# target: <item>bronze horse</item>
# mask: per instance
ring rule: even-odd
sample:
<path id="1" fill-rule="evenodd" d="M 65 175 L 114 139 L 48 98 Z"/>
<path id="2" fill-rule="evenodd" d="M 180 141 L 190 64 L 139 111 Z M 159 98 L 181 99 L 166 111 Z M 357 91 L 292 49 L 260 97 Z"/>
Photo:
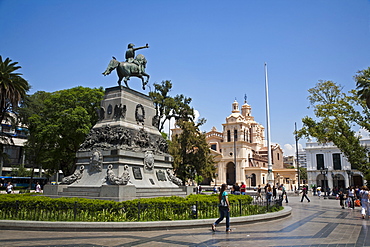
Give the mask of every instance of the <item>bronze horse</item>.
<path id="1" fill-rule="evenodd" d="M 124 78 L 124 82 L 127 88 L 129 88 L 127 81 L 133 76 L 140 78 L 142 81 L 142 86 L 143 90 L 145 90 L 145 86 L 148 82 L 150 76 L 149 75 L 145 73 L 145 69 L 147 61 L 143 54 L 139 54 L 135 59 L 137 63 L 121 62 L 117 61 L 115 57 L 110 61 L 108 66 L 106 70 L 102 73 L 104 76 L 108 75 L 115 69 L 117 70 L 117 74 L 119 78 L 118 81 L 118 85 L 121 86 L 122 79 Z M 146 81 L 144 80 L 144 76 L 146 76 L 147 77 Z"/>

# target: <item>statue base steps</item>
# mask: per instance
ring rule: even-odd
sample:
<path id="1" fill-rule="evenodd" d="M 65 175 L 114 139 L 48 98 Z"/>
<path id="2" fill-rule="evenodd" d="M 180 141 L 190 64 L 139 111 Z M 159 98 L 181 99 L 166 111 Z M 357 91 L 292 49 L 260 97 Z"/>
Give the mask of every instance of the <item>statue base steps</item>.
<path id="1" fill-rule="evenodd" d="M 150 187 L 146 188 L 137 188 L 132 185 L 121 186 L 123 185 L 104 185 L 99 187 L 97 186 L 77 186 L 55 185 L 44 185 L 44 193 L 53 198 L 66 197 L 80 197 L 90 199 L 97 199 L 119 201 L 134 200 L 132 199 L 145 198 L 162 197 L 179 196 L 184 197 L 193 192 L 195 187 L 193 186 L 181 186 L 177 188 L 173 188 L 165 187 L 162 188 L 158 187 L 154 188 Z"/>

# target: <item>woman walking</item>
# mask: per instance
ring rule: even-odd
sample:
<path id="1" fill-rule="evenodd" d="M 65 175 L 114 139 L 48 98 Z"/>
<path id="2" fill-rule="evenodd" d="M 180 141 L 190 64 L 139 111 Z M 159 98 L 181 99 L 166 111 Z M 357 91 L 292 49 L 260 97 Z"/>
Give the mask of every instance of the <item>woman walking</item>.
<path id="1" fill-rule="evenodd" d="M 365 218 L 367 212 L 368 217 L 370 215 L 369 208 L 369 191 L 367 187 L 365 186 L 364 185 L 359 193 L 359 196 L 361 200 L 361 209 L 362 219 L 366 219 Z"/>
<path id="2" fill-rule="evenodd" d="M 226 217 L 226 232 L 231 232 L 230 225 L 230 206 L 228 198 L 228 193 L 226 192 L 227 186 L 226 184 L 222 184 L 220 191 L 219 198 L 219 210 L 220 216 L 212 225 L 212 231 L 214 231 L 216 230 L 216 226 Z"/>
<path id="3" fill-rule="evenodd" d="M 350 204 L 350 208 L 353 209 L 354 209 L 355 205 L 354 206 L 355 195 L 355 191 L 353 186 L 351 186 L 348 191 L 349 200 Z"/>

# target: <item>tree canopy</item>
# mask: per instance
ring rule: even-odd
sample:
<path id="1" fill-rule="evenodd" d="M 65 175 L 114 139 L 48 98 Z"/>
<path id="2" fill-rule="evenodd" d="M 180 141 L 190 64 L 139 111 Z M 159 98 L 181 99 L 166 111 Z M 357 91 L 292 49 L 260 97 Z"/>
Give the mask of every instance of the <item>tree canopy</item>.
<path id="1" fill-rule="evenodd" d="M 195 122 L 194 110 L 190 105 L 192 99 L 181 94 L 174 97 L 170 96 L 172 85 L 171 81 L 167 80 L 154 85 L 155 91 L 148 93 L 153 100 L 159 119 L 158 130 L 163 132 L 164 124 L 171 119 L 174 119 L 181 132 L 172 136 L 172 140 L 169 144 L 169 152 L 174 158 L 174 170 L 176 174 L 184 183 L 190 179 L 199 181 L 203 179 L 203 177 L 212 179 L 215 175 L 215 168 L 213 158 L 211 154 L 209 146 L 206 141 L 205 134 L 200 131 L 199 126 L 205 123 L 205 119 L 200 119 L 197 124 Z"/>
<path id="2" fill-rule="evenodd" d="M 5 120 L 9 117 L 9 113 L 16 109 L 21 101 L 26 95 L 26 94 L 30 88 L 30 86 L 27 81 L 23 78 L 21 73 L 15 72 L 22 67 L 21 66 L 17 66 L 18 62 L 12 62 L 12 60 L 7 57 L 4 61 L 0 55 L 0 123 Z"/>
<path id="3" fill-rule="evenodd" d="M 355 77 L 357 89 L 357 94 L 361 100 L 365 100 L 366 102 L 367 107 L 370 108 L 370 67 L 367 68 L 367 69 L 360 71 L 359 70 L 357 74 Z"/>
<path id="4" fill-rule="evenodd" d="M 352 128 L 355 123 L 366 126 L 368 123 L 363 123 L 364 115 L 356 109 L 356 103 L 361 104 L 360 100 L 356 95 L 356 91 L 350 91 L 348 95 L 342 91 L 343 87 L 331 81 L 320 81 L 315 87 L 308 90 L 310 94 L 308 98 L 313 109 L 316 120 L 307 116 L 302 119 L 303 125 L 302 129 L 298 131 L 298 136 L 308 138 L 312 137 L 316 138 L 318 142 L 323 143 L 333 142 L 343 153 L 347 158 L 353 169 L 357 169 L 367 175 L 369 170 L 369 166 L 367 154 L 368 152 L 367 147 L 360 145 L 360 136 L 356 135 L 356 131 Z"/>
<path id="5" fill-rule="evenodd" d="M 173 118 L 177 121 L 177 120 L 181 119 L 186 120 L 194 120 L 194 110 L 190 106 L 192 99 L 185 96 L 181 94 L 174 97 L 171 97 L 169 94 L 172 88 L 172 83 L 168 80 L 160 82 L 161 84 L 154 83 L 155 90 L 149 93 L 149 95 L 153 100 L 159 119 L 159 124 L 158 128 L 161 133 L 164 127 L 165 122 Z"/>
<path id="6" fill-rule="evenodd" d="M 87 88 L 79 86 L 71 89 L 62 90 L 50 93 L 39 91 L 32 95 L 28 95 L 23 103 L 19 112 L 23 123 L 27 124 L 29 131 L 29 138 L 26 144 L 26 148 L 27 156 L 31 163 L 54 171 L 61 169 L 65 176 L 71 175 L 75 170 L 75 157 L 80 145 L 84 140 L 89 131 L 98 120 L 96 110 L 100 105 L 104 92 L 102 88 L 96 89 Z"/>
<path id="7" fill-rule="evenodd" d="M 196 175 L 211 179 L 215 177 L 215 170 L 214 161 L 208 144 L 206 140 L 206 135 L 199 130 L 199 126 L 205 122 L 203 120 L 197 124 L 192 121 L 179 120 L 177 123 L 178 127 L 181 129 L 181 133 L 173 136 L 172 141 L 169 147 L 170 154 L 174 157 L 174 169 L 178 177 L 184 182 L 190 179 L 195 179 Z"/>

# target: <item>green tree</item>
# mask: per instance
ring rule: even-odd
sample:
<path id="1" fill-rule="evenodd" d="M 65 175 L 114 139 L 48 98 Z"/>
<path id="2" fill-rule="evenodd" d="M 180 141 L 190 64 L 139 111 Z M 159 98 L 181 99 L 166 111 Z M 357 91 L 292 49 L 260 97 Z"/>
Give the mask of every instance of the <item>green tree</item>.
<path id="1" fill-rule="evenodd" d="M 198 123 L 196 124 L 192 121 L 179 120 L 177 124 L 181 130 L 181 133 L 173 136 L 172 141 L 169 147 L 170 154 L 174 157 L 174 169 L 177 176 L 185 182 L 190 179 L 195 179 L 197 174 L 198 178 L 202 177 L 211 178 L 215 177 L 215 170 L 214 161 L 208 144 L 206 141 L 205 133 L 201 133 L 199 126 L 204 123 L 203 119 Z"/>
<path id="2" fill-rule="evenodd" d="M 300 175 L 300 179 L 302 180 L 306 180 L 307 182 L 307 168 L 301 167 L 299 167 Z"/>
<path id="3" fill-rule="evenodd" d="M 0 55 L 0 123 L 5 120 L 9 117 L 9 113 L 16 109 L 21 101 L 26 95 L 26 94 L 30 88 L 30 86 L 26 80 L 21 77 L 21 73 L 15 72 L 22 67 L 21 66 L 17 66 L 18 62 L 13 62 L 8 57 L 4 61 Z"/>
<path id="4" fill-rule="evenodd" d="M 17 70 L 21 68 L 21 66 L 17 66 L 18 62 L 12 62 L 12 60 L 7 57 L 4 61 L 0 55 L 0 123 L 6 121 L 14 127 L 17 123 L 17 117 L 15 111 L 22 100 L 30 88 L 30 86 L 27 81 L 23 78 L 21 73 L 17 73 Z M 3 152 L 4 146 L 13 144 L 12 138 L 1 130 L 0 139 L 0 156 L 1 164 L 8 156 Z M 2 167 L 0 164 L 0 168 Z"/>
<path id="5" fill-rule="evenodd" d="M 21 165 L 13 166 L 12 169 L 11 174 L 12 176 L 21 177 L 31 177 L 32 175 L 32 171 L 29 170 L 24 167 L 24 164 L 19 164 Z"/>
<path id="6" fill-rule="evenodd" d="M 149 95 L 152 99 L 154 103 L 157 113 L 159 119 L 159 123 L 158 128 L 161 133 L 164 127 L 165 122 L 173 118 L 175 119 L 175 121 L 179 120 L 180 118 L 184 120 L 194 120 L 194 112 L 190 105 L 192 99 L 185 96 L 181 94 L 174 97 L 171 97 L 169 94 L 172 88 L 172 83 L 168 80 L 160 82 L 161 84 L 154 83 L 155 90 L 149 93 Z"/>
<path id="7" fill-rule="evenodd" d="M 356 96 L 352 95 L 348 96 L 342 92 L 342 87 L 331 81 L 320 81 L 315 87 L 308 90 L 310 94 L 308 97 L 310 104 L 314 111 L 315 116 L 317 120 L 307 116 L 302 119 L 303 125 L 302 129 L 298 131 L 298 136 L 300 137 L 304 136 L 309 139 L 311 137 L 316 138 L 318 142 L 322 143 L 333 142 L 344 154 L 353 168 L 359 170 L 367 176 L 369 169 L 369 165 L 367 155 L 367 147 L 361 146 L 359 141 L 360 137 L 356 135 L 356 133 L 352 127 L 354 123 L 359 122 L 359 118 L 361 114 L 357 111 L 352 103 L 356 100 Z"/>
<path id="8" fill-rule="evenodd" d="M 30 136 L 26 145 L 27 151 L 32 162 L 43 167 L 56 171 L 61 168 L 65 176 L 71 175 L 75 170 L 75 155 L 84 139 L 98 119 L 96 113 L 96 108 L 100 107 L 100 102 L 103 98 L 104 93 L 102 88 L 96 89 L 81 87 L 75 87 L 75 88 L 58 91 L 53 93 L 37 92 L 33 95 L 28 96 L 23 105 L 20 114 L 24 123 L 28 126 Z"/>
<path id="9" fill-rule="evenodd" d="M 360 99 L 365 100 L 366 102 L 367 107 L 370 108 L 370 66 L 369 68 L 361 71 L 358 71 L 357 75 L 355 77 L 357 89 L 358 90 L 357 95 L 358 95 Z"/>

